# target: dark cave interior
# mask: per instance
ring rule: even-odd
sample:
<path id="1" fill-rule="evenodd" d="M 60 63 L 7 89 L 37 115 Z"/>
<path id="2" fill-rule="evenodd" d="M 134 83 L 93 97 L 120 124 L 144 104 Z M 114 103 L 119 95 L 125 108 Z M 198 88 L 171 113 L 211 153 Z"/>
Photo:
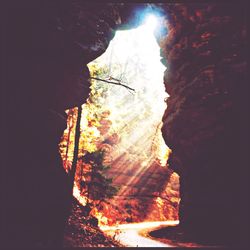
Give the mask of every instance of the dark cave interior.
<path id="1" fill-rule="evenodd" d="M 138 27 L 142 21 L 141 11 L 155 11 L 164 17 L 162 28 L 155 35 L 161 50 L 162 62 L 169 68 L 165 71 L 164 82 L 166 91 L 170 96 L 167 101 L 167 108 L 162 119 L 163 123 L 162 132 L 165 142 L 173 151 L 169 160 L 170 168 L 179 174 L 181 183 L 180 226 L 181 230 L 201 239 L 210 237 L 211 241 L 219 235 L 223 244 L 230 245 L 244 245 L 247 241 L 248 228 L 247 177 L 248 119 L 248 99 L 246 45 L 246 9 L 243 3 L 157 3 L 151 4 L 123 3 L 88 3 L 81 1 L 38 1 L 26 2 L 8 3 L 5 18 L 4 62 L 6 78 L 3 99 L 4 148 L 2 188 L 3 192 L 2 222 L 3 240 L 0 245 L 15 246 L 37 246 L 39 241 L 54 247 L 62 244 L 64 225 L 68 215 L 71 202 L 71 196 L 69 179 L 62 166 L 62 161 L 58 151 L 58 144 L 66 126 L 67 118 L 65 110 L 85 103 L 90 91 L 89 72 L 87 64 L 104 53 L 117 30 Z"/>

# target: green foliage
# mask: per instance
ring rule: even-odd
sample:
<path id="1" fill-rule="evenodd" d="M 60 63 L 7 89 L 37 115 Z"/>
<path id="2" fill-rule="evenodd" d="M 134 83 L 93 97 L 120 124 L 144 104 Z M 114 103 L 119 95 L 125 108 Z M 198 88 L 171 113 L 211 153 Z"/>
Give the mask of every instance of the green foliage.
<path id="1" fill-rule="evenodd" d="M 91 168 L 89 174 L 88 172 L 89 177 L 90 175 L 89 182 L 86 183 L 87 187 L 87 191 L 89 199 L 93 201 L 95 204 L 95 202 L 104 201 L 107 199 L 111 198 L 118 192 L 118 188 L 113 186 L 112 185 L 112 178 L 107 178 L 105 175 L 105 171 L 107 171 L 110 167 L 103 164 L 104 157 L 105 153 L 104 150 L 99 150 L 92 153 L 86 153 L 82 158 L 84 162 L 91 165 Z"/>

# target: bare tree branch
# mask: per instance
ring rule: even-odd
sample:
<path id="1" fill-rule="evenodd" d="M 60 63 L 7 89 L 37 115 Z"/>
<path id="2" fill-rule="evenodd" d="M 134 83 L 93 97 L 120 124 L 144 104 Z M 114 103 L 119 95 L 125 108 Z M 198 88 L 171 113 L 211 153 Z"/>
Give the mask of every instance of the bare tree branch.
<path id="1" fill-rule="evenodd" d="M 106 80 L 94 77 L 90 77 L 90 79 L 92 79 L 105 82 L 108 83 L 116 85 L 119 85 L 124 87 L 135 92 L 135 89 L 132 88 L 128 86 L 121 83 L 120 81 L 116 82 Z"/>

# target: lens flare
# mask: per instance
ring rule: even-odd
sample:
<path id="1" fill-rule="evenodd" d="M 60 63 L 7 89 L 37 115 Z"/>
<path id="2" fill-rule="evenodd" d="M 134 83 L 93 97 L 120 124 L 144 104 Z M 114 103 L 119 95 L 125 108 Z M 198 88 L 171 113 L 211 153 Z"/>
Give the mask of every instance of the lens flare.
<path id="1" fill-rule="evenodd" d="M 158 22 L 157 17 L 152 14 L 151 14 L 147 16 L 146 19 L 145 23 L 144 24 L 148 30 L 149 29 L 151 32 L 154 31 L 157 26 Z"/>

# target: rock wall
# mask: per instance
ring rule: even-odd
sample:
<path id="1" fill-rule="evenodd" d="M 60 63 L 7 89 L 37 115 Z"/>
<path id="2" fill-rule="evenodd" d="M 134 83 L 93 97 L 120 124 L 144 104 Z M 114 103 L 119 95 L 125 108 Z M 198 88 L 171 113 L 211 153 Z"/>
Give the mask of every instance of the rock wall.
<path id="1" fill-rule="evenodd" d="M 242 221 L 247 220 L 248 215 L 242 212 L 246 205 L 244 195 L 246 191 L 244 186 L 243 175 L 244 166 L 242 160 L 245 156 L 244 151 L 245 141 L 242 136 L 247 132 L 242 125 L 247 123 L 246 113 L 246 96 L 244 91 L 247 91 L 246 78 L 246 12 L 242 4 L 180 4 L 165 6 L 161 6 L 168 15 L 168 22 L 167 27 L 169 31 L 167 37 L 161 40 L 163 55 L 167 62 L 168 68 L 165 73 L 164 79 L 166 90 L 170 96 L 167 101 L 168 106 L 164 115 L 162 132 L 166 143 L 173 151 L 169 161 L 171 168 L 181 175 L 181 193 L 180 216 L 181 226 L 185 232 L 192 232 L 194 237 L 215 239 L 219 237 L 221 242 L 227 244 L 243 242 L 244 233 Z"/>
<path id="2" fill-rule="evenodd" d="M 3 94 L 4 133 L 4 172 L 2 180 L 3 192 L 3 210 L 1 224 L 3 230 L 1 245 L 13 247 L 61 246 L 65 221 L 68 215 L 71 199 L 68 177 L 64 171 L 58 149 L 58 144 L 66 125 L 66 118 L 65 109 L 71 108 L 84 103 L 89 95 L 89 71 L 86 64 L 104 53 L 117 28 L 126 28 L 135 4 L 112 4 L 78 1 L 56 0 L 54 1 L 16 1 L 7 3 L 3 18 L 5 38 L 3 43 L 6 57 L 4 61 L 6 79 L 6 83 Z M 132 25 L 138 25 L 139 20 Z"/>

